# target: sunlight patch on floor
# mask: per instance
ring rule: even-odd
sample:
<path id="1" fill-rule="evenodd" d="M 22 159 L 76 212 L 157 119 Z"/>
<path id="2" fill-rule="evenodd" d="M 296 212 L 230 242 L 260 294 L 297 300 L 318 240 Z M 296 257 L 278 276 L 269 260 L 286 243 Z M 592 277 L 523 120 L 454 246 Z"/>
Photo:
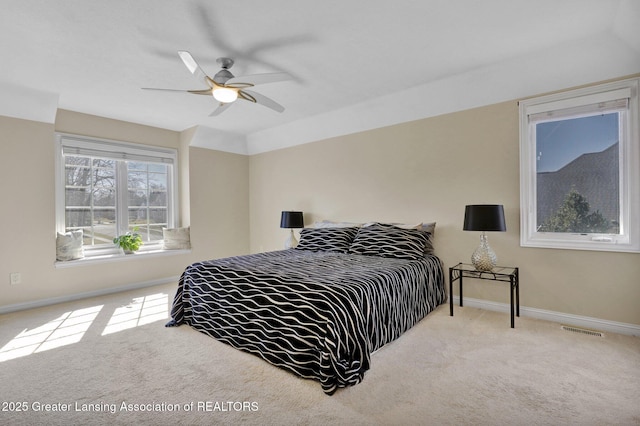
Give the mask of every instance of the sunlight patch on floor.
<path id="1" fill-rule="evenodd" d="M 79 342 L 99 313 L 104 305 L 100 305 L 67 312 L 39 327 L 30 330 L 25 329 L 3 347 L 0 350 L 0 362 L 32 354 Z"/>
<path id="2" fill-rule="evenodd" d="M 157 294 L 134 298 L 130 304 L 117 308 L 101 335 L 105 335 L 136 327 L 142 325 L 162 320 L 168 319 L 168 295 L 164 293 Z"/>

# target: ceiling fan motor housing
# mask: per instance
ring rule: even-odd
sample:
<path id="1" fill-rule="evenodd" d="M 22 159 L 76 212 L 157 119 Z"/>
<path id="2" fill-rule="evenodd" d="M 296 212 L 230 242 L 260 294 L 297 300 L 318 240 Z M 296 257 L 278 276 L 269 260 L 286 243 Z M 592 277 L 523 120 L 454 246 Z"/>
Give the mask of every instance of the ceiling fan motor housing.
<path id="1" fill-rule="evenodd" d="M 227 69 L 222 69 L 215 74 L 213 79 L 216 83 L 221 84 L 227 83 L 225 82 L 234 77 L 234 75 Z"/>
<path id="2" fill-rule="evenodd" d="M 235 77 L 228 69 L 232 67 L 234 63 L 233 59 L 226 57 L 220 57 L 215 60 L 220 66 L 223 69 L 214 75 L 214 80 L 216 83 L 223 84 L 228 80 Z"/>
<path id="3" fill-rule="evenodd" d="M 216 61 L 220 66 L 220 67 L 224 69 L 228 69 L 232 67 L 234 63 L 234 60 L 230 58 L 226 57 L 219 57 L 221 58 L 217 58 Z"/>

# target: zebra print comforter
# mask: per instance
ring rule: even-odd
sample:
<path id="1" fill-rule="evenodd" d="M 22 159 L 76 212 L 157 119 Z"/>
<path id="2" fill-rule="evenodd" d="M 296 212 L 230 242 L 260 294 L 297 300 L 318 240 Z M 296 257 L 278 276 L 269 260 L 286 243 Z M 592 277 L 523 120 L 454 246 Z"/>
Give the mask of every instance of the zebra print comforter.
<path id="1" fill-rule="evenodd" d="M 331 396 L 338 388 L 358 384 L 369 368 L 371 353 L 397 338 L 445 300 L 443 272 L 440 260 L 431 254 L 419 261 L 329 252 L 314 252 L 290 249 L 195 263 L 186 268 L 180 279 L 171 314 L 172 320 L 167 326 L 185 324 L 238 349 L 254 354 L 275 365 L 286 369 L 302 377 L 319 380 L 324 392 Z"/>

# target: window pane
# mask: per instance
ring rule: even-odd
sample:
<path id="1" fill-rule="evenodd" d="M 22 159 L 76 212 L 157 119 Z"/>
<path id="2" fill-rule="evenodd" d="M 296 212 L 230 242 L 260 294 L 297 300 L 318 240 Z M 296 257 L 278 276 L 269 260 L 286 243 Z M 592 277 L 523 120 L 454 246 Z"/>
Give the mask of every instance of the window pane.
<path id="1" fill-rule="evenodd" d="M 150 163 L 148 167 L 149 172 L 155 172 L 162 173 L 166 174 L 168 166 L 164 164 L 154 164 Z"/>
<path id="2" fill-rule="evenodd" d="M 67 208 L 78 206 L 83 206 L 90 207 L 90 194 L 91 196 L 90 188 L 85 187 L 81 187 L 67 186 L 65 190 L 65 200 Z"/>
<path id="3" fill-rule="evenodd" d="M 162 190 L 166 191 L 167 187 L 167 173 L 149 173 L 149 185 L 151 189 L 158 190 Z"/>
<path id="4" fill-rule="evenodd" d="M 146 191 L 142 190 L 134 190 L 130 189 L 128 198 L 129 206 L 145 206 L 148 204 L 147 195 Z"/>
<path id="5" fill-rule="evenodd" d="M 163 238 L 163 227 L 166 227 L 166 223 L 161 225 L 150 225 L 149 228 L 149 237 L 150 241 L 155 241 L 162 240 Z"/>
<path id="6" fill-rule="evenodd" d="M 93 240 L 92 244 L 98 245 L 101 244 L 113 244 L 113 240 L 117 233 L 116 228 L 116 224 L 115 220 L 109 221 L 104 219 L 99 221 L 95 221 L 92 228 L 84 228 L 85 235 L 91 233 Z M 100 214 L 101 216 L 104 214 Z"/>
<path id="7" fill-rule="evenodd" d="M 89 208 L 84 209 L 80 208 L 68 207 L 66 210 L 66 229 L 68 230 L 91 226 L 92 214 Z"/>
<path id="8" fill-rule="evenodd" d="M 166 208 L 150 208 L 149 211 L 149 223 L 152 224 L 164 224 L 166 227 L 167 221 L 167 212 Z"/>
<path id="9" fill-rule="evenodd" d="M 77 156 L 65 156 L 65 230 L 82 229 L 84 234 L 84 244 L 90 245 L 97 244 L 111 244 L 116 232 L 115 219 L 115 162 L 111 160 L 100 159 Z"/>
<path id="10" fill-rule="evenodd" d="M 130 161 L 126 164 L 128 164 L 128 169 L 129 171 L 133 171 L 137 170 L 146 171 L 148 166 L 147 163 L 143 162 L 138 162 Z"/>
<path id="11" fill-rule="evenodd" d="M 128 173 L 129 226 L 137 225 L 144 241 L 153 241 L 162 240 L 162 226 L 166 227 L 168 202 L 167 196 L 168 180 L 168 167 L 167 165 L 127 161 Z"/>
<path id="12" fill-rule="evenodd" d="M 536 229 L 541 232 L 587 233 L 597 233 L 620 234 L 620 203 L 619 190 L 620 186 L 619 159 L 619 112 L 605 114 L 539 123 L 535 125 L 536 145 L 536 188 L 537 220 Z"/>
<path id="13" fill-rule="evenodd" d="M 166 190 L 164 191 L 156 190 L 152 190 L 152 191 L 149 196 L 149 205 L 152 206 L 162 206 L 166 207 L 167 205 L 167 194 Z"/>
<path id="14" fill-rule="evenodd" d="M 128 175 L 128 185 L 129 189 L 133 189 L 134 190 L 139 189 L 143 190 L 147 188 L 148 184 L 148 174 L 145 172 L 141 172 L 133 171 L 129 170 Z"/>
<path id="15" fill-rule="evenodd" d="M 147 212 L 146 208 L 129 208 L 129 228 L 134 226 L 147 225 Z"/>

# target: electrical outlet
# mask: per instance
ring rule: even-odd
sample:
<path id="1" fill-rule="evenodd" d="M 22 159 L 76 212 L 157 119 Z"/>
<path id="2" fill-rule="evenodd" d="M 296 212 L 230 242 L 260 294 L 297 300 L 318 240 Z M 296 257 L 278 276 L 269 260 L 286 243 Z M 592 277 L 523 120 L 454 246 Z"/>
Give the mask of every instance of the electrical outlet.
<path id="1" fill-rule="evenodd" d="M 21 274 L 18 272 L 12 272 L 14 273 L 10 273 L 10 284 L 12 285 L 16 285 L 21 283 Z"/>

